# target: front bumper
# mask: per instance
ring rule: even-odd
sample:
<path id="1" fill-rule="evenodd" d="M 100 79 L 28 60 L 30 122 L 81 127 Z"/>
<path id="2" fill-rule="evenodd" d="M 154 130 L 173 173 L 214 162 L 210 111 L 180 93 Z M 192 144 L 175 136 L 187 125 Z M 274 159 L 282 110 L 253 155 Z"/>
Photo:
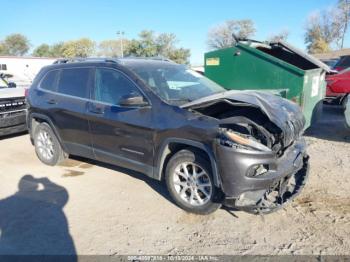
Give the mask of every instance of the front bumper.
<path id="1" fill-rule="evenodd" d="M 305 167 L 305 160 L 307 163 L 306 144 L 305 139 L 301 138 L 294 142 L 290 147 L 286 149 L 284 153 L 281 157 L 277 157 L 274 152 L 266 152 L 254 151 L 232 148 L 218 144 L 217 143 L 216 154 L 221 181 L 221 187 L 227 199 L 237 199 L 242 196 L 242 194 L 250 192 L 260 192 L 263 194 L 275 184 L 297 173 Z M 248 176 L 248 175 L 252 168 L 259 165 L 263 165 L 268 166 L 268 171 L 260 176 L 252 177 Z"/>
<path id="2" fill-rule="evenodd" d="M 0 114 L 0 136 L 3 136 L 16 133 L 23 132 L 27 130 L 26 119 L 26 110 L 20 110 L 22 111 L 17 111 L 7 112 Z"/>

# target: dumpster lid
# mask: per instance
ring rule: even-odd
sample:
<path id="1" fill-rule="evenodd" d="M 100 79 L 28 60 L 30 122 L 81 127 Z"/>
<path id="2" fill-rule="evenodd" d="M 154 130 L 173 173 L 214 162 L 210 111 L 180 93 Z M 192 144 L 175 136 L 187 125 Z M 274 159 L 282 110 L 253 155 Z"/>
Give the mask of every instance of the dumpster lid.
<path id="1" fill-rule="evenodd" d="M 271 45 L 276 45 L 284 48 L 297 54 L 315 65 L 324 70 L 328 73 L 332 71 L 330 67 L 322 62 L 318 59 L 306 53 L 300 49 L 293 46 L 284 41 L 278 41 L 276 42 L 270 42 Z"/>

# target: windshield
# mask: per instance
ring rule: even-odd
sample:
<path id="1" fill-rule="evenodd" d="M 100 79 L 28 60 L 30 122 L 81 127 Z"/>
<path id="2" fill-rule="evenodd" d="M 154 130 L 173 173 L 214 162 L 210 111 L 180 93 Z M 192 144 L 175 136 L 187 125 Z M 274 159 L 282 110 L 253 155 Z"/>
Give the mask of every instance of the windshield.
<path id="1" fill-rule="evenodd" d="M 143 64 L 133 65 L 129 67 L 132 70 L 159 96 L 164 100 L 171 104 L 180 105 L 187 103 L 200 98 L 225 91 L 225 89 L 207 78 L 196 72 L 187 68 L 182 65 L 174 64 L 154 63 L 156 64 L 147 65 Z"/>

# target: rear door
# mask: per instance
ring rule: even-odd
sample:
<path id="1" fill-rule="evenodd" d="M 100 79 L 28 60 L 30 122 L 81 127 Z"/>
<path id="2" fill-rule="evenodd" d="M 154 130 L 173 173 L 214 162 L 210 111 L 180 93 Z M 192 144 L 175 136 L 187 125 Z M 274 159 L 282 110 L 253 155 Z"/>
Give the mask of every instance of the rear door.
<path id="1" fill-rule="evenodd" d="M 92 100 L 88 107 L 90 125 L 94 151 L 96 158 L 102 161 L 118 165 L 145 173 L 151 173 L 153 161 L 153 139 L 152 116 L 152 109 L 151 105 L 128 107 L 120 105 L 121 99 L 131 94 L 138 94 L 143 96 L 147 99 L 140 89 L 136 85 L 127 75 L 120 71 L 112 68 L 97 68 L 95 75 L 95 87 L 92 93 Z"/>
<path id="2" fill-rule="evenodd" d="M 70 154 L 78 155 L 90 158 L 94 157 L 93 153 L 86 110 L 87 108 L 89 95 L 93 81 L 93 75 L 94 71 L 92 67 L 74 67 L 68 68 L 60 69 L 58 78 L 57 89 L 46 101 L 46 102 L 50 108 L 50 116 L 60 134 L 61 139 Z"/>

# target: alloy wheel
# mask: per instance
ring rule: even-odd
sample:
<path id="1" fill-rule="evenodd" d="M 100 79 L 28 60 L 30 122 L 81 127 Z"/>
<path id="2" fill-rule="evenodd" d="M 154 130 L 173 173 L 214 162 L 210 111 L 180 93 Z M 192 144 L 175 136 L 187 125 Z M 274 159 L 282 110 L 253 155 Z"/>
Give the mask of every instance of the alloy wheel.
<path id="1" fill-rule="evenodd" d="M 38 133 L 37 138 L 37 146 L 39 153 L 43 158 L 47 160 L 51 160 L 54 156 L 54 146 L 52 138 L 47 131 L 43 130 L 42 130 Z"/>
<path id="2" fill-rule="evenodd" d="M 196 206 L 201 206 L 206 204 L 211 198 L 213 190 L 213 186 L 211 182 L 210 177 L 204 169 L 198 165 L 192 162 L 186 162 L 178 165 L 175 169 L 173 178 L 173 182 L 175 190 L 182 200 L 191 205 Z"/>

